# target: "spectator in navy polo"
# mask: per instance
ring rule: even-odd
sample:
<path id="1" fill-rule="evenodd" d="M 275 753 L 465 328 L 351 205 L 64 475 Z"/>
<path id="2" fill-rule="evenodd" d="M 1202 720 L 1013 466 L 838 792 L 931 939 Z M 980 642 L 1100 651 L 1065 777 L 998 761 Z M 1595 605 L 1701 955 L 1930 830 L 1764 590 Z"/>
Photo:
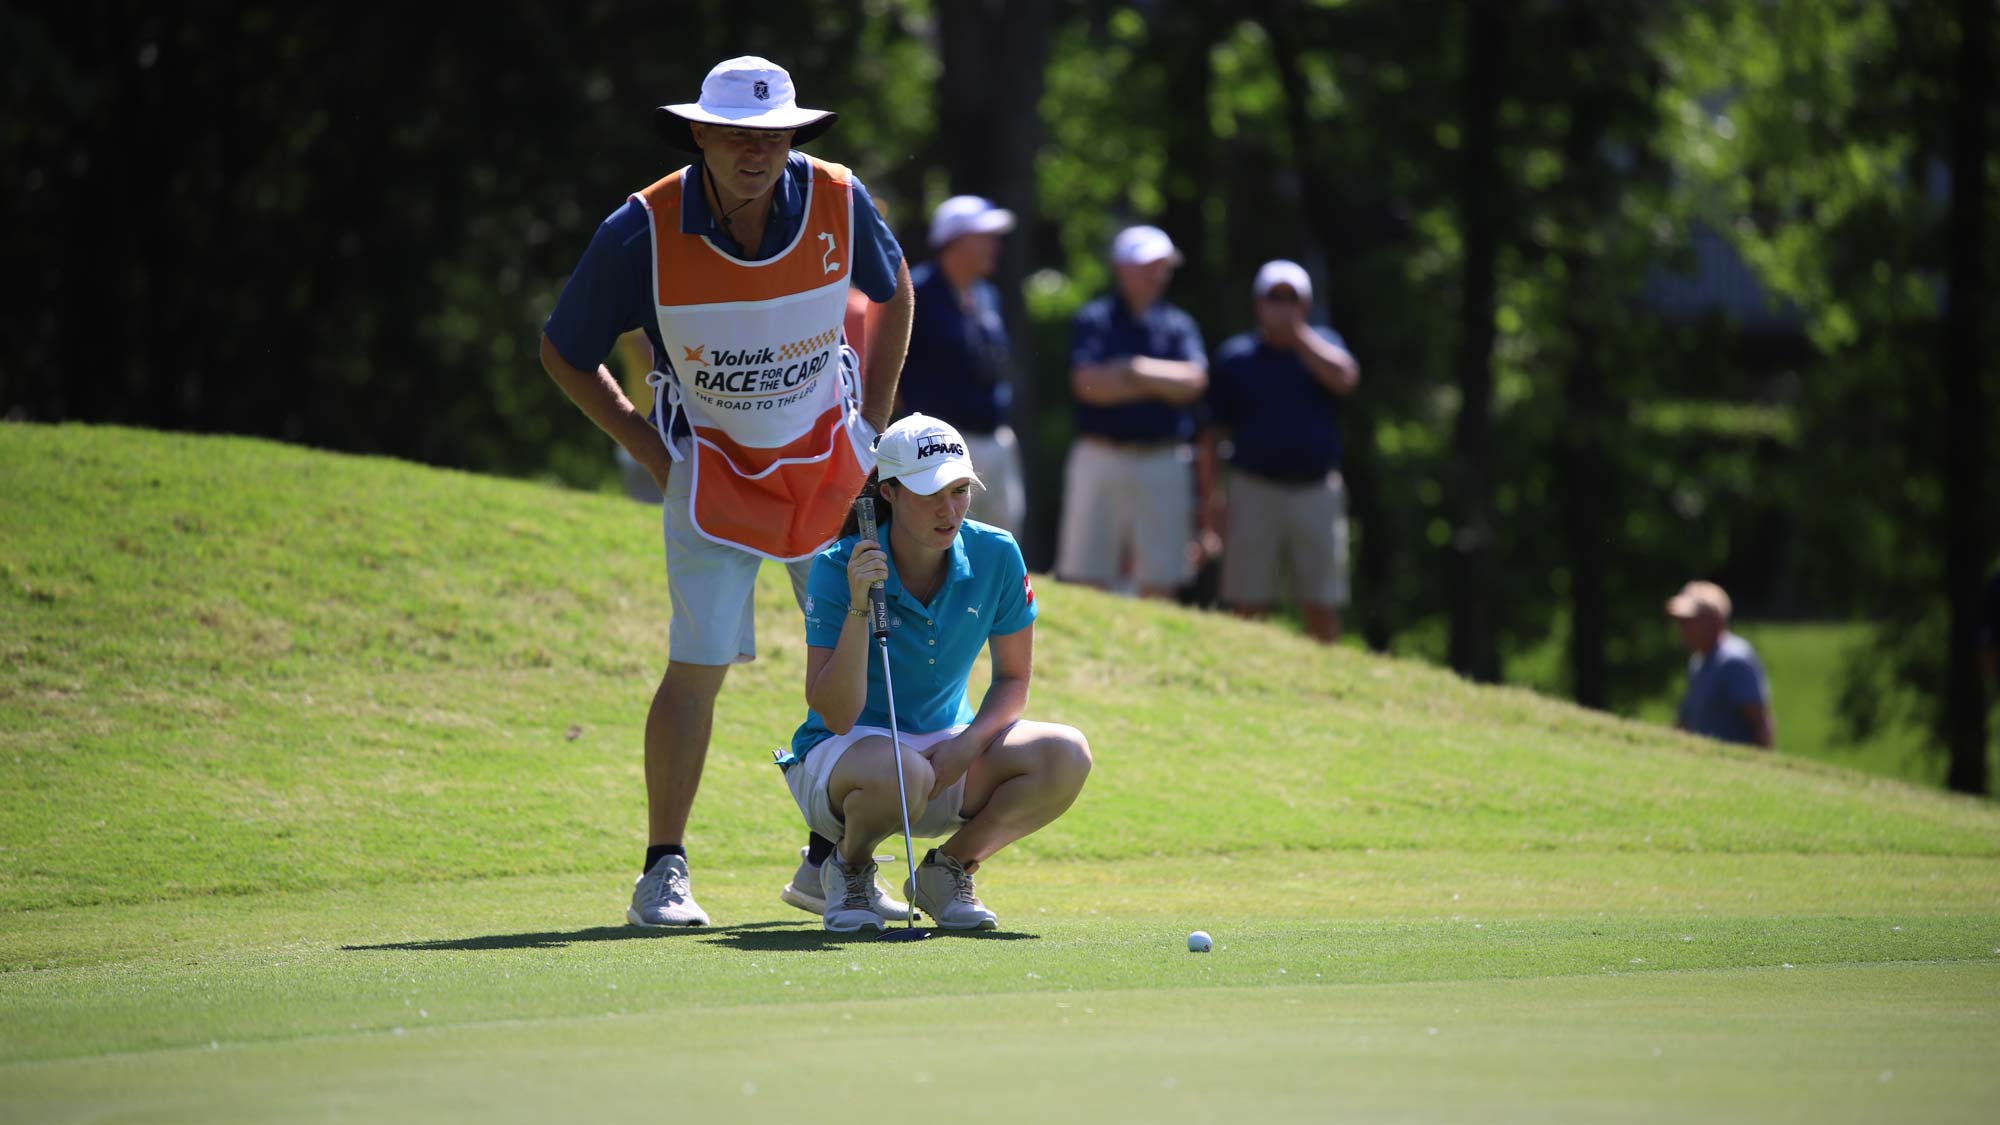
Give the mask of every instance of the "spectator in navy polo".
<path id="1" fill-rule="evenodd" d="M 1011 398 L 1009 337 L 1002 317 L 1000 293 L 990 280 L 1001 248 L 1001 236 L 1015 228 L 1015 215 L 980 196 L 960 195 L 947 200 L 935 210 L 928 235 L 934 258 L 911 272 L 916 304 L 910 349 L 903 368 L 897 416 L 915 413 L 951 420 L 963 436 L 972 462 L 979 465 L 987 488 L 975 492 L 969 517 L 1019 534 L 1025 516 L 1025 496 L 1017 440 L 1007 421 Z"/>
<path id="2" fill-rule="evenodd" d="M 1336 330 L 1310 322 L 1312 289 L 1308 273 L 1294 261 L 1274 260 L 1261 267 L 1252 285 L 1256 329 L 1227 339 L 1216 352 L 1207 397 L 1210 426 L 1202 442 L 1203 477 L 1212 477 L 1219 447 L 1227 445 L 1228 489 L 1213 491 L 1200 516 L 1204 539 L 1223 534 L 1222 598 L 1236 613 L 1253 619 L 1267 614 L 1279 600 L 1281 569 L 1287 573 L 1308 634 L 1327 644 L 1340 637 L 1339 610 L 1349 601 L 1347 506 L 1341 474 L 1340 400 L 1356 390 L 1360 369 Z"/>
<path id="3" fill-rule="evenodd" d="M 1166 233 L 1149 225 L 1121 230 L 1112 246 L 1115 291 L 1085 304 L 1073 321 L 1072 378 L 1077 436 L 1067 460 L 1057 570 L 1063 578 L 1107 589 L 1122 585 L 1126 560 L 1141 595 L 1169 599 L 1189 580 L 1198 547 L 1194 544 L 1193 412 L 1207 385 L 1206 358 L 1199 329 L 1187 313 L 1163 300 L 1181 256 Z"/>
<path id="4" fill-rule="evenodd" d="M 1750 643 L 1729 631 L 1733 603 L 1721 587 L 1709 582 L 1692 581 L 1666 603 L 1666 614 L 1676 622 L 1682 643 L 1690 653 L 1688 686 L 1675 721 L 1676 728 L 1725 741 L 1771 748 L 1774 744 L 1774 720 L 1767 677 Z"/>

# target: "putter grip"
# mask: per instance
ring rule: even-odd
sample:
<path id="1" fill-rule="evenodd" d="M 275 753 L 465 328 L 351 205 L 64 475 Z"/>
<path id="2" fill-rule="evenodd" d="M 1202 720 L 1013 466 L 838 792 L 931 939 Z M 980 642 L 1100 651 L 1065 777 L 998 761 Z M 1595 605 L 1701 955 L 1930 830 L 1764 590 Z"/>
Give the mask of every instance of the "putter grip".
<path id="1" fill-rule="evenodd" d="M 877 581 L 871 585 L 869 592 L 869 623 L 871 635 L 878 639 L 887 639 L 889 630 L 884 583 Z M 879 543 L 877 526 L 872 497 L 862 496 L 856 500 L 855 506 L 860 537 Z"/>

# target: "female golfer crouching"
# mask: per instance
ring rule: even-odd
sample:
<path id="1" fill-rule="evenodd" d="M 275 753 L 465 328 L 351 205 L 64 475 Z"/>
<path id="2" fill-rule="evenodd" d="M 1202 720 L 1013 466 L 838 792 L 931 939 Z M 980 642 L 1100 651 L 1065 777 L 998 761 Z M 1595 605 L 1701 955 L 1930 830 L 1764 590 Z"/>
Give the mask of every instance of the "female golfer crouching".
<path id="1" fill-rule="evenodd" d="M 892 425 L 877 441 L 877 512 L 888 549 L 850 533 L 816 557 L 805 599 L 808 714 L 780 765 L 811 830 L 839 843 L 820 870 L 826 930 L 844 932 L 884 929 L 873 852 L 904 825 L 881 661 L 866 618 L 869 587 L 883 582 L 890 622 L 889 647 L 911 835 L 949 838 L 925 856 L 903 893 L 945 929 L 994 928 L 998 919 L 976 896 L 972 874 L 994 853 L 1050 823 L 1073 804 L 1091 768 L 1085 736 L 1070 726 L 1021 720 L 1029 692 L 1036 605 L 1020 550 L 1008 532 L 964 518 L 977 479 L 958 431 L 936 419 L 913 414 Z M 992 681 L 976 714 L 967 700 L 967 680 L 981 647 L 991 647 Z"/>

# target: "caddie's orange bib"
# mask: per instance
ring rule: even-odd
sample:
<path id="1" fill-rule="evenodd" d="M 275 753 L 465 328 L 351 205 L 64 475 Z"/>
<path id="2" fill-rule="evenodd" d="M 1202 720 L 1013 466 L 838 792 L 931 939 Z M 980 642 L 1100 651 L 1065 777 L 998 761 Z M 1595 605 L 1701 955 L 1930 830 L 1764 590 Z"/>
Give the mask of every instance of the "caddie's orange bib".
<path id="1" fill-rule="evenodd" d="M 852 198 L 847 168 L 808 157 L 812 169 L 805 218 L 793 243 L 772 258 L 747 263 L 724 252 L 705 236 L 685 234 L 680 227 L 686 168 L 668 176 L 634 196 L 648 209 L 654 255 L 654 285 L 659 328 L 673 371 L 651 378 L 664 397 L 658 425 L 679 470 L 694 472 L 689 504 L 693 526 L 705 537 L 784 562 L 810 557 L 837 537 L 850 505 L 873 465 L 873 453 L 857 435 L 858 375 L 842 331 L 851 274 Z M 685 410 L 692 430 L 692 456 L 685 459 L 667 436 L 672 412 Z"/>

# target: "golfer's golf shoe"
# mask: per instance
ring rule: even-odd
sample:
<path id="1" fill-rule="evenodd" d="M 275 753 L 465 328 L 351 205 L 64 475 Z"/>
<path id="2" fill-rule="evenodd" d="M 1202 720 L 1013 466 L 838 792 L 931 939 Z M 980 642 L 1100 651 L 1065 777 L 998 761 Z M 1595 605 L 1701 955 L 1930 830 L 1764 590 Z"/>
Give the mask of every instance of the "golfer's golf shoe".
<path id="1" fill-rule="evenodd" d="M 861 867 L 851 870 L 844 865 L 839 855 L 835 852 L 819 869 L 822 893 L 825 904 L 822 913 L 824 929 L 833 932 L 851 933 L 866 930 L 881 931 L 889 920 L 874 909 L 873 902 L 879 892 L 876 884 L 877 866 L 872 860 Z"/>
<path id="2" fill-rule="evenodd" d="M 941 928 L 960 930 L 996 928 L 997 916 L 976 897 L 973 878 L 957 860 L 931 849 L 916 869 L 914 887 L 906 882 L 905 891 L 916 908 L 928 914 Z"/>
<path id="3" fill-rule="evenodd" d="M 791 880 L 780 892 L 781 900 L 787 904 L 816 915 L 825 915 L 827 899 L 822 892 L 822 868 L 807 862 L 808 849 L 801 847 L 800 852 L 800 863 Z M 871 910 L 889 921 L 905 921 L 909 919 L 909 907 L 891 896 L 887 888 L 879 880 L 872 885 Z"/>

